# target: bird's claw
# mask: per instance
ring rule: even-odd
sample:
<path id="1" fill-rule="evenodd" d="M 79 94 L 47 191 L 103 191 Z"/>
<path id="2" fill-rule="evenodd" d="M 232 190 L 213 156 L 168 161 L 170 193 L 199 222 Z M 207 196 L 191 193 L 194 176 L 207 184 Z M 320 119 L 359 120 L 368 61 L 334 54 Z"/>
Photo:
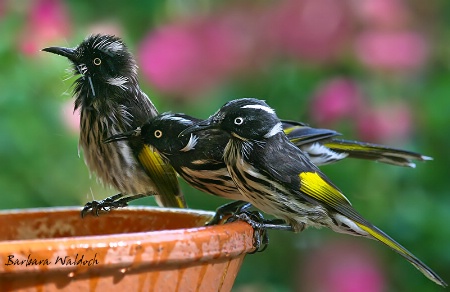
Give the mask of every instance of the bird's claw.
<path id="1" fill-rule="evenodd" d="M 204 225 L 209 226 L 210 226 L 219 224 L 224 218 L 237 214 L 239 214 L 245 211 L 251 207 L 251 204 L 243 201 L 234 201 L 221 206 L 216 209 L 216 212 L 213 218 Z"/>
<path id="2" fill-rule="evenodd" d="M 249 254 L 252 254 L 258 252 L 263 252 L 267 247 L 269 243 L 269 239 L 268 235 L 267 230 L 264 224 L 266 222 L 263 216 L 260 212 L 256 211 L 244 211 L 240 213 L 236 213 L 229 217 L 225 223 L 228 223 L 238 221 L 243 221 L 249 224 L 254 230 L 254 238 L 253 236 L 255 250 Z"/>
<path id="3" fill-rule="evenodd" d="M 128 206 L 128 202 L 119 199 L 122 197 L 122 194 L 118 194 L 107 198 L 103 200 L 98 201 L 94 200 L 85 204 L 85 205 L 81 212 L 81 217 L 84 218 L 88 213 L 92 213 L 93 215 L 98 216 L 100 215 L 100 212 L 108 212 L 114 209 L 120 208 Z"/>

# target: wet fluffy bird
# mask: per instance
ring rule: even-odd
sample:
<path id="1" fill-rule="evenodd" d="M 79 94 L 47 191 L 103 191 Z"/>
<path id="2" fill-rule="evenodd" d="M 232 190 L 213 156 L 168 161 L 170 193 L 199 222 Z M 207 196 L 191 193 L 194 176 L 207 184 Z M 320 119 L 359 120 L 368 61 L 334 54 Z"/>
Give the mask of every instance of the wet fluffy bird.
<path id="1" fill-rule="evenodd" d="M 283 131 L 283 127 L 274 110 L 261 100 L 253 99 L 242 99 L 229 102 L 208 119 L 195 124 L 182 132 L 181 136 L 212 129 L 220 129 L 230 135 L 223 154 L 224 160 L 230 175 L 245 201 L 249 202 L 260 210 L 285 220 L 295 231 L 300 231 L 309 226 L 318 227 L 328 227 L 334 231 L 374 239 L 386 245 L 404 257 L 428 278 L 441 286 L 448 286 L 439 276 L 410 252 L 364 218 L 352 207 L 350 202 L 336 186 L 314 165 L 303 151 L 290 142 Z"/>
<path id="2" fill-rule="evenodd" d="M 66 57 L 72 62 L 74 74 L 78 76 L 74 84 L 75 110 L 80 108 L 80 135 L 79 144 L 83 151 L 85 161 L 91 171 L 106 184 L 112 186 L 121 193 L 102 201 L 94 201 L 87 204 L 82 212 L 82 216 L 91 211 L 97 214 L 99 210 L 107 210 L 118 207 L 126 206 L 128 202 L 134 199 L 155 194 L 158 203 L 163 206 L 185 207 L 185 202 L 180 190 L 175 172 L 170 165 L 166 164 L 158 154 L 147 149 L 142 145 L 135 145 L 131 142 L 125 141 L 113 144 L 104 144 L 103 140 L 112 135 L 134 129 L 142 124 L 150 118 L 158 114 L 155 107 L 147 96 L 139 87 L 136 62 L 126 46 L 120 38 L 109 35 L 91 35 L 75 48 L 51 47 L 42 50 Z M 145 150 L 138 152 L 133 150 L 139 147 Z"/>

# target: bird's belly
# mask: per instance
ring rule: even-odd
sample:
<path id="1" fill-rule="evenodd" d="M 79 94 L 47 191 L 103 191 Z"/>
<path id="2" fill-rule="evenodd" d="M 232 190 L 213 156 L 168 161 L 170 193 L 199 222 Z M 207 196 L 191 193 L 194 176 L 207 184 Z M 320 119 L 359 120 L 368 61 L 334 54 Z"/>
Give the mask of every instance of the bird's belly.
<path id="1" fill-rule="evenodd" d="M 83 151 L 84 159 L 90 171 L 94 173 L 100 181 L 104 184 L 113 186 L 116 190 L 124 194 L 148 194 L 154 190 L 153 184 L 148 176 L 133 154 L 126 141 L 121 141 L 107 144 L 103 143 L 103 137 L 107 137 L 117 133 L 117 131 L 112 131 L 103 135 L 98 128 L 105 128 L 92 123 L 90 129 L 82 127 L 80 133 L 80 145 Z"/>
<path id="2" fill-rule="evenodd" d="M 324 222 L 330 221 L 327 210 L 319 205 L 314 205 L 295 194 L 291 193 L 277 182 L 273 181 L 259 173 L 250 165 L 245 163 L 243 164 L 236 164 L 229 167 L 229 171 L 236 185 L 244 198 L 254 206 L 264 212 L 285 220 L 294 227 L 297 231 L 301 230 L 306 226 L 319 227 L 328 226 Z"/>
<path id="3" fill-rule="evenodd" d="M 181 167 L 178 171 L 181 176 L 192 186 L 195 188 L 208 193 L 225 198 L 233 200 L 242 200 L 243 198 L 241 194 L 237 188 L 235 184 L 229 175 L 227 169 L 225 168 L 213 171 L 207 170 L 198 170 L 188 167 Z"/>

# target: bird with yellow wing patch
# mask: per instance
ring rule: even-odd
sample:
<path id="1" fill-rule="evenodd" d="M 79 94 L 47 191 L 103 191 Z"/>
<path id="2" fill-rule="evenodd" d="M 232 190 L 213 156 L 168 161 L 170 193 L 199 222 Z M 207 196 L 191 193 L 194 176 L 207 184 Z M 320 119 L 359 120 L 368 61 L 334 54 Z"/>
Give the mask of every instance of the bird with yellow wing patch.
<path id="1" fill-rule="evenodd" d="M 231 177 L 242 195 L 243 199 L 259 209 L 284 220 L 294 231 L 298 232 L 309 226 L 318 227 L 327 227 L 337 232 L 366 237 L 377 240 L 386 245 L 401 255 L 432 281 L 442 286 L 448 285 L 438 275 L 410 252 L 360 215 L 352 206 L 348 199 L 344 195 L 310 160 L 306 154 L 292 143 L 288 139 L 283 131 L 283 127 L 274 110 L 261 100 L 250 98 L 229 101 L 212 116 L 206 120 L 197 123 L 181 132 L 181 136 L 208 129 L 219 129 L 228 133 L 230 137 L 225 148 L 223 155 L 226 166 Z"/>

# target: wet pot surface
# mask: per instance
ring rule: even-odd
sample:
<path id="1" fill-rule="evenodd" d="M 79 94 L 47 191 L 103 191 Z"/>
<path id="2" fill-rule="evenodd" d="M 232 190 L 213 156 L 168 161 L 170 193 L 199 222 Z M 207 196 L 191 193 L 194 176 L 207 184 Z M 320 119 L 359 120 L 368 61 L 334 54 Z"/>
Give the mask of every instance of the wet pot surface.
<path id="1" fill-rule="evenodd" d="M 253 251 L 253 230 L 247 223 L 239 222 L 222 225 L 204 227 L 205 222 L 210 219 L 213 213 L 201 211 L 142 207 L 115 210 L 99 217 L 89 216 L 83 219 L 80 216 L 80 208 L 56 208 L 0 211 L 0 290 L 47 291 L 63 290 L 72 291 L 100 291 L 106 288 L 112 291 L 213 291 L 230 291 L 235 278 L 246 253 Z"/>

